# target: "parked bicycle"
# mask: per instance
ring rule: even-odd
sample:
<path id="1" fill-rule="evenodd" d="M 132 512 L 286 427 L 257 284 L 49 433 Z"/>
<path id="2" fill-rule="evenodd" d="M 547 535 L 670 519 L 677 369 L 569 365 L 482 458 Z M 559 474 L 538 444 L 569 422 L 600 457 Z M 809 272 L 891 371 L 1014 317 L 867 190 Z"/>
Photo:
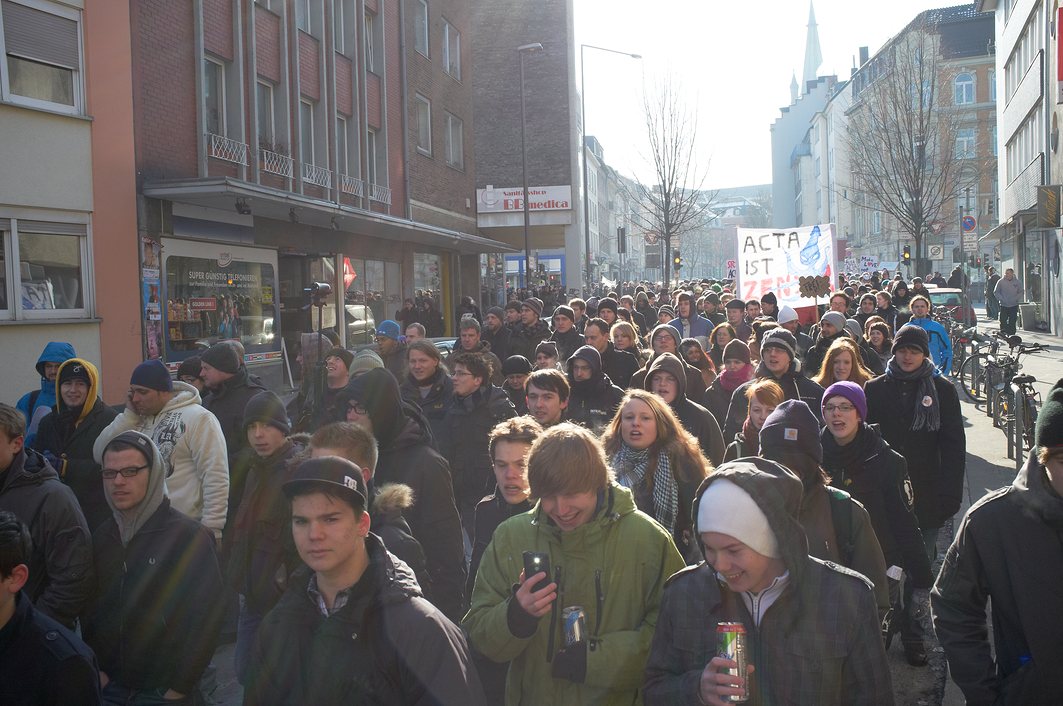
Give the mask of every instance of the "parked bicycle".
<path id="1" fill-rule="evenodd" d="M 1008 457 L 1015 461 L 1016 470 L 1020 469 L 1028 454 L 1034 446 L 1034 436 L 1038 410 L 1041 403 L 1040 394 L 1032 387 L 1036 380 L 1032 375 L 1016 375 L 1011 380 L 1007 390 L 1001 392 L 1002 396 L 997 406 L 998 425 L 1004 429 L 1008 440 L 1007 449 Z M 1045 346 L 1036 345 L 1028 348 L 1027 352 L 1035 352 L 1034 348 L 1045 351 Z"/>
<path id="2" fill-rule="evenodd" d="M 970 336 L 971 352 L 959 366 L 958 378 L 962 389 L 966 397 L 977 405 L 989 401 L 989 391 L 998 381 L 993 372 L 999 353 L 999 346 L 1007 340 L 996 331 L 986 335 L 979 334 L 976 329 Z"/>

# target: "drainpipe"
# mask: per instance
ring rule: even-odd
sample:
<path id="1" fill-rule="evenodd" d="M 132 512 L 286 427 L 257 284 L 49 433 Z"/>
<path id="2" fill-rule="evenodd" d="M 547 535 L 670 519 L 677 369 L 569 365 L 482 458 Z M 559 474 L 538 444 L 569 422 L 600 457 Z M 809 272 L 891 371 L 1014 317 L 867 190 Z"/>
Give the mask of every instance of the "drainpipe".
<path id="1" fill-rule="evenodd" d="M 401 98 L 402 114 L 402 143 L 403 161 L 404 215 L 407 220 L 412 220 L 412 209 L 410 191 L 410 165 L 409 132 L 408 128 L 409 118 L 408 86 L 406 37 L 405 0 L 399 0 L 398 5 L 400 64 Z"/>

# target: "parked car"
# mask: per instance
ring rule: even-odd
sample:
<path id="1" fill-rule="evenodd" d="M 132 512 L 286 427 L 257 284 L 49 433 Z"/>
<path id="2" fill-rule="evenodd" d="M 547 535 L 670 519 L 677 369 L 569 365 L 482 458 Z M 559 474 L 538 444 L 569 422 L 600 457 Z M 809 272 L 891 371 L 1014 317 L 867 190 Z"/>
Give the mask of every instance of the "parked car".
<path id="1" fill-rule="evenodd" d="M 948 308 L 952 317 L 967 326 L 973 326 L 977 321 L 974 310 L 967 295 L 963 290 L 956 288 L 937 288 L 928 288 L 930 301 L 933 308 L 944 307 Z"/>
<path id="2" fill-rule="evenodd" d="M 375 337 L 376 323 L 372 312 L 367 305 L 357 304 L 345 304 L 345 314 L 347 330 L 347 343 L 349 347 L 358 344 L 373 344 Z"/>

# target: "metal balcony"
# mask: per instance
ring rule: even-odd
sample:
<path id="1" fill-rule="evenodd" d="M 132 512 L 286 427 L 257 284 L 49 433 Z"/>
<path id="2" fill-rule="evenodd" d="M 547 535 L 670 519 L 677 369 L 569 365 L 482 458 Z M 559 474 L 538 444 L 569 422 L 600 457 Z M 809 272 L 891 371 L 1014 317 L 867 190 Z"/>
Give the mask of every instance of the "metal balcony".
<path id="1" fill-rule="evenodd" d="M 271 151 L 263 149 L 259 149 L 260 166 L 263 171 L 285 177 L 291 178 L 294 173 L 294 161 L 291 157 Z"/>
<path id="2" fill-rule="evenodd" d="M 343 193 L 361 198 L 365 196 L 365 182 L 361 179 L 342 174 L 340 176 L 340 188 Z"/>
<path id="3" fill-rule="evenodd" d="M 244 143 L 217 134 L 207 133 L 208 152 L 208 156 L 218 159 L 242 165 L 248 165 L 248 145 Z"/>
<path id="4" fill-rule="evenodd" d="M 371 201 L 375 201 L 389 205 L 391 205 L 392 200 L 390 188 L 380 185 L 374 184 L 371 185 L 370 196 Z"/>
<path id="5" fill-rule="evenodd" d="M 326 189 L 330 189 L 332 182 L 332 175 L 331 171 L 325 168 L 310 164 L 304 163 L 302 177 L 304 182 L 316 185 Z"/>

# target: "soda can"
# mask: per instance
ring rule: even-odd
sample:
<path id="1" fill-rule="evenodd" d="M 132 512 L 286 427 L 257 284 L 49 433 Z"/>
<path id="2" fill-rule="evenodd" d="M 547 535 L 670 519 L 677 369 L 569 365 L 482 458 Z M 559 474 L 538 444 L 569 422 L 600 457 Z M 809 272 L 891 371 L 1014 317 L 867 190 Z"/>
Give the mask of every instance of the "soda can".
<path id="1" fill-rule="evenodd" d="M 585 628 L 586 615 L 582 606 L 571 606 L 562 609 L 562 620 L 564 635 L 565 645 L 569 646 L 586 639 Z"/>
<path id="2" fill-rule="evenodd" d="M 722 696 L 721 700 L 728 702 L 742 703 L 748 701 L 749 695 L 747 678 L 748 674 L 747 664 L 748 652 L 747 634 L 744 624 L 740 622 L 722 622 L 717 624 L 718 656 L 737 662 L 737 668 L 725 669 L 725 673 L 742 678 L 744 682 L 743 694 Z"/>

